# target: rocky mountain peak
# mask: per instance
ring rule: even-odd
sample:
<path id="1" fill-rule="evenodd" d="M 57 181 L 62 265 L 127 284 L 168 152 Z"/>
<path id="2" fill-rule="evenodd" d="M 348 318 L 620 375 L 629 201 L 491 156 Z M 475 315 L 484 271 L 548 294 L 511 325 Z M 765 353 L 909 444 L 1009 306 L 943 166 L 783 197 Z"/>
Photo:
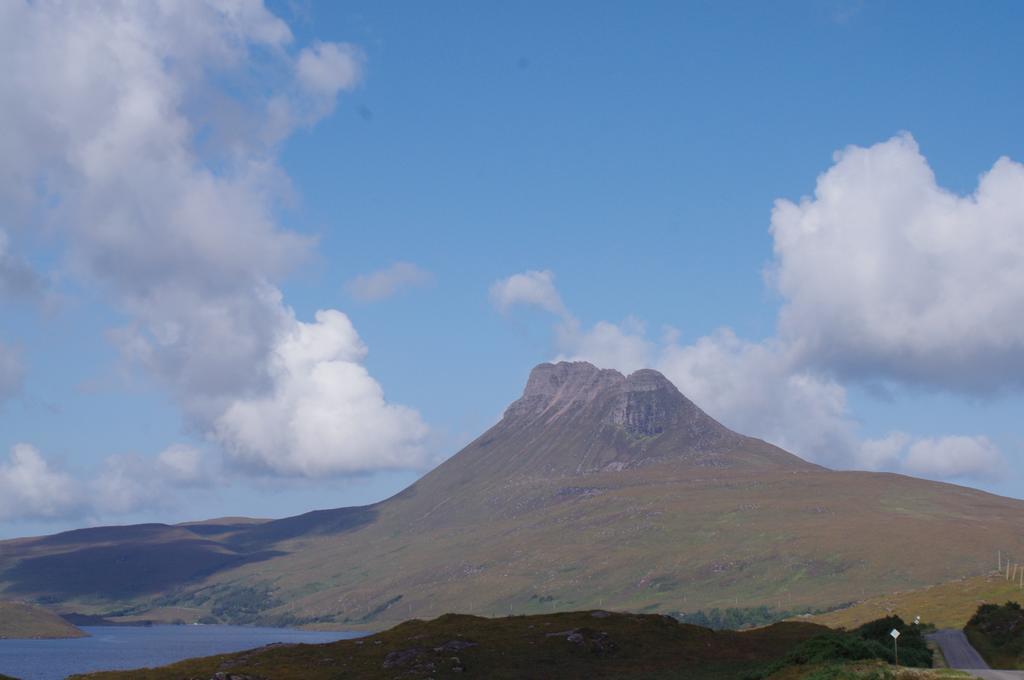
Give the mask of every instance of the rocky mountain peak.
<path id="1" fill-rule="evenodd" d="M 616 370 L 599 369 L 591 363 L 581 361 L 569 362 L 563 361 L 555 364 L 545 363 L 536 366 L 531 372 L 521 399 L 515 403 L 526 402 L 534 406 L 540 406 L 542 410 L 555 403 L 588 402 L 607 388 L 618 384 L 625 380 L 624 376 Z"/>
<path id="2" fill-rule="evenodd" d="M 664 375 L 652 369 L 641 369 L 627 376 L 615 370 L 601 369 L 587 362 L 542 363 L 532 370 L 522 397 L 511 405 L 505 413 L 506 418 L 518 419 L 542 416 L 548 424 L 560 418 L 580 416 L 584 412 L 601 423 L 615 426 L 636 437 L 656 436 L 673 425 L 686 420 L 708 420 L 708 427 L 720 426 L 682 395 Z"/>
<path id="3" fill-rule="evenodd" d="M 501 479 L 514 475 L 585 474 L 596 471 L 619 471 L 672 461 L 692 467 L 730 467 L 738 465 L 806 465 L 799 459 L 766 443 L 739 435 L 725 427 L 684 396 L 670 380 L 656 370 L 642 369 L 626 375 L 614 370 L 600 369 L 588 362 L 560 362 L 539 364 L 531 372 L 522 396 L 506 409 L 503 419 L 471 445 L 467 460 Z"/>

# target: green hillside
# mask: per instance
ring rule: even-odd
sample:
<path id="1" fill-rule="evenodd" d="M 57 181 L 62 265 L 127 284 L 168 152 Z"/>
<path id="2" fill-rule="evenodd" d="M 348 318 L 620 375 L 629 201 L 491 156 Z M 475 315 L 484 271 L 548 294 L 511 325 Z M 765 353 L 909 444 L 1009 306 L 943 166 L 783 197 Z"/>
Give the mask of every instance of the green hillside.
<path id="1" fill-rule="evenodd" d="M 84 637 L 88 635 L 56 614 L 43 608 L 25 603 L 0 601 L 0 639 L 49 639 Z"/>

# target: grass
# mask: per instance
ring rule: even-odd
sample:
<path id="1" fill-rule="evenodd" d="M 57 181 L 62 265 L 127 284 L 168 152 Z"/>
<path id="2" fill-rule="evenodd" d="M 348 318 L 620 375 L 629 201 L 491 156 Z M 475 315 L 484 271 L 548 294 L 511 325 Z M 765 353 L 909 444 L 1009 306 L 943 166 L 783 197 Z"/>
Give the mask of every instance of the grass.
<path id="1" fill-rule="evenodd" d="M 1021 599 L 1024 595 L 1018 585 L 1007 581 L 1004 576 L 990 574 L 951 581 L 933 586 L 869 598 L 852 606 L 827 613 L 798 619 L 833 627 L 854 628 L 864 623 L 884 616 L 897 615 L 906 620 L 912 620 L 917 616 L 939 628 L 963 628 L 975 613 L 979 606 L 987 602 L 1002 602 Z"/>
<path id="2" fill-rule="evenodd" d="M 585 612 L 490 618 L 448 614 L 431 621 L 411 620 L 374 636 L 320 645 L 273 646 L 241 653 L 188 660 L 161 668 L 71 676 L 80 680 L 174 680 L 197 677 L 208 678 L 219 672 L 283 680 L 334 680 L 342 678 L 449 677 L 479 677 L 497 680 L 517 678 L 691 678 L 695 680 L 739 680 L 750 672 L 780 658 L 797 645 L 825 631 L 821 626 L 801 623 L 782 623 L 750 631 L 717 631 L 681 623 L 667 616 Z"/>
<path id="3" fill-rule="evenodd" d="M 73 625 L 65 621 L 55 613 L 37 606 L 19 602 L 0 602 L 0 638 L 15 639 L 48 639 L 86 637 L 85 633 Z"/>

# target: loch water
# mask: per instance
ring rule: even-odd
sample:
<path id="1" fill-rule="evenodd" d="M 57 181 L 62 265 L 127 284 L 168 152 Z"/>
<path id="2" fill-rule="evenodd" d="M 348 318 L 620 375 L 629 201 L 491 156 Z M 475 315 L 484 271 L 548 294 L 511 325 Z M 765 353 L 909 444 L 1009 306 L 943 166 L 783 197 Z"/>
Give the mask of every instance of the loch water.
<path id="1" fill-rule="evenodd" d="M 248 627 L 216 625 L 160 625 L 141 627 L 81 627 L 91 637 L 56 640 L 0 640 L 0 673 L 24 680 L 61 680 L 70 674 L 107 670 L 127 669 L 158 666 L 194 657 L 240 651 L 274 643 L 322 643 L 358 637 L 364 633 L 306 631 L 297 629 Z"/>

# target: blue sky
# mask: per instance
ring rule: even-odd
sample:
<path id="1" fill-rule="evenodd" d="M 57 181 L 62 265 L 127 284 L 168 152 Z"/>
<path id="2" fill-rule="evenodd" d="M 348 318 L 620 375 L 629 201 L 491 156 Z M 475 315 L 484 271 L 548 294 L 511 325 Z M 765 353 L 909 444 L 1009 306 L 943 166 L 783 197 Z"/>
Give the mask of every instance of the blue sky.
<path id="1" fill-rule="evenodd" d="M 257 5 L 234 16 L 211 4 L 158 12 L 11 4 L 1 22 L 0 125 L 13 133 L 0 152 L 0 492 L 0 535 L 22 535 L 99 522 L 173 521 L 223 515 L 279 516 L 389 496 L 492 424 L 519 392 L 532 365 L 558 357 L 585 359 L 624 370 L 652 364 L 725 423 L 832 466 L 900 471 L 1022 496 L 1024 344 L 1014 321 L 1024 309 L 1024 187 L 1016 161 L 1024 159 L 1019 3 L 901 3 L 501 3 L 338 3 Z M 117 11 L 136 36 L 102 39 Z M 74 50 L 97 39 L 101 54 L 83 61 Z"/>

